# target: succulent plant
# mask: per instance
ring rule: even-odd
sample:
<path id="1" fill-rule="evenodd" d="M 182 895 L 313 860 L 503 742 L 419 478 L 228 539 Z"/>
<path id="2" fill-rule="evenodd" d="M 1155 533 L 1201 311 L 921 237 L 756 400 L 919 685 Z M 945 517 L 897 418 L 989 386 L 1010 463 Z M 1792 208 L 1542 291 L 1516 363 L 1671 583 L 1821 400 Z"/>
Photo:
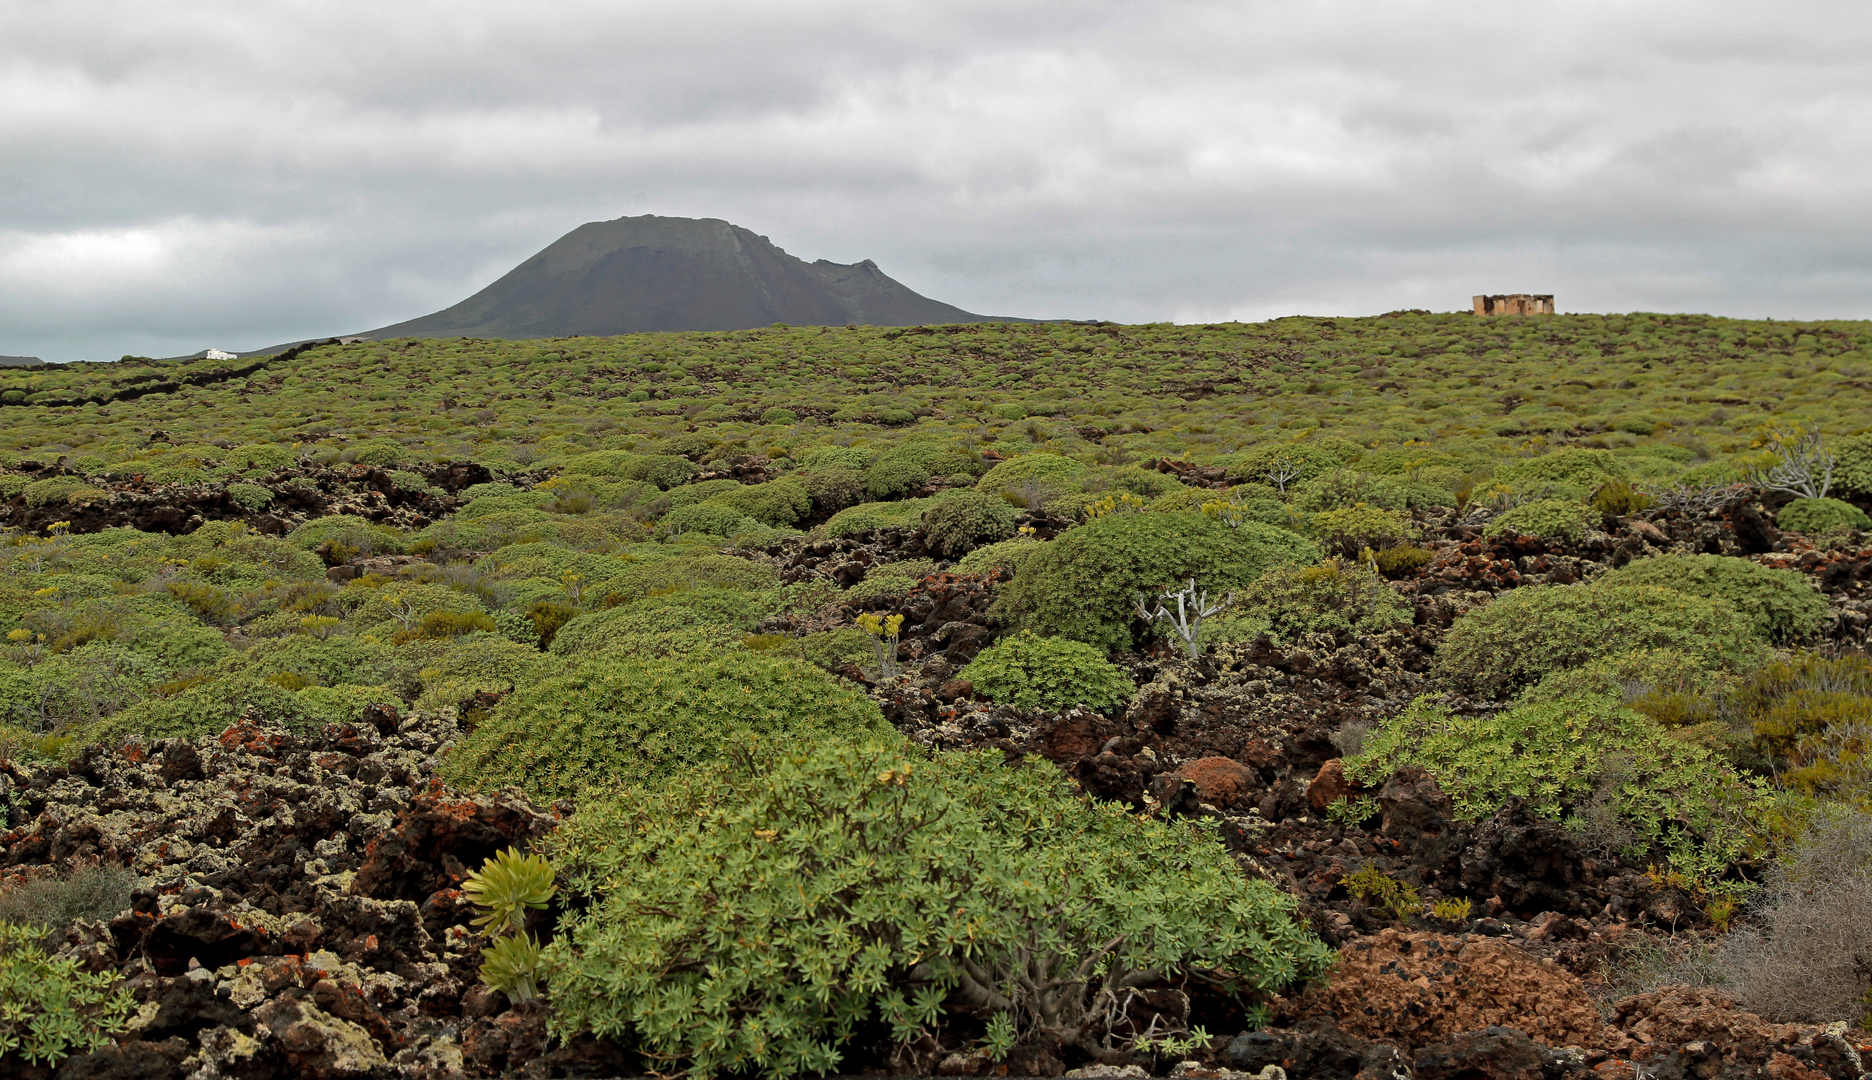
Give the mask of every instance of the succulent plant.
<path id="1" fill-rule="evenodd" d="M 554 871 L 546 859 L 540 855 L 522 856 L 517 849 L 511 847 L 487 860 L 480 870 L 470 875 L 463 884 L 462 891 L 479 911 L 473 925 L 492 935 L 523 934 L 528 910 L 543 909 L 554 894 Z"/>

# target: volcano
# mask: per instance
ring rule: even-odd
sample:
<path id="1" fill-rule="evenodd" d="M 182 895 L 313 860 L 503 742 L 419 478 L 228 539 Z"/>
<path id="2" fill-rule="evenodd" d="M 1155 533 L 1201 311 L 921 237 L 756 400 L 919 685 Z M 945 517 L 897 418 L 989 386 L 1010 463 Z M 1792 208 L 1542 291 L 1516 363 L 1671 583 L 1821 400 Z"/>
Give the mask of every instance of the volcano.
<path id="1" fill-rule="evenodd" d="M 646 215 L 585 224 L 559 239 L 481 291 L 455 305 L 429 315 L 355 335 L 367 339 L 459 336 L 515 339 L 670 331 L 723 331 L 764 327 L 774 324 L 895 326 L 1020 320 L 977 315 L 918 294 L 885 274 L 870 259 L 853 264 L 800 260 L 762 236 L 723 220 Z"/>

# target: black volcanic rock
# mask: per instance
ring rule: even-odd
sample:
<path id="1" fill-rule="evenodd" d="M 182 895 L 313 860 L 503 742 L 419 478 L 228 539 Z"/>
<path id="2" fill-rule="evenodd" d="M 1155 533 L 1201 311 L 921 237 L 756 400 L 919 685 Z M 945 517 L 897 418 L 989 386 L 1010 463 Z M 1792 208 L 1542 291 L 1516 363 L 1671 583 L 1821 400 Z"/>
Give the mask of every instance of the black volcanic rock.
<path id="1" fill-rule="evenodd" d="M 364 333 L 365 338 L 468 336 L 512 339 L 688 330 L 719 331 L 764 327 L 779 322 L 794 325 L 912 325 L 996 321 L 923 297 L 887 276 L 870 260 L 850 265 L 800 260 L 746 229 L 718 219 L 690 219 L 647 215 L 586 224 L 567 234 L 474 296 L 437 313 Z"/>

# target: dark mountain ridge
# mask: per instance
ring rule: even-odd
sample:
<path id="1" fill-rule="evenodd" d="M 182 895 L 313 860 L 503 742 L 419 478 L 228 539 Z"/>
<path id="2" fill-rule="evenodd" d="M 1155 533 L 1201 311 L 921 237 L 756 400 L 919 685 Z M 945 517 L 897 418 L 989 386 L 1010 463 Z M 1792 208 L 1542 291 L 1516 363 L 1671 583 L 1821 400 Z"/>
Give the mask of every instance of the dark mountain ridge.
<path id="1" fill-rule="evenodd" d="M 465 336 L 515 339 L 667 331 L 723 331 L 765 327 L 777 322 L 795 325 L 910 325 L 1010 321 L 974 314 L 920 295 L 886 275 L 870 259 L 853 264 L 801 261 L 757 234 L 723 220 L 643 216 L 588 223 L 565 235 L 478 293 L 440 312 L 358 334 L 365 339 Z"/>

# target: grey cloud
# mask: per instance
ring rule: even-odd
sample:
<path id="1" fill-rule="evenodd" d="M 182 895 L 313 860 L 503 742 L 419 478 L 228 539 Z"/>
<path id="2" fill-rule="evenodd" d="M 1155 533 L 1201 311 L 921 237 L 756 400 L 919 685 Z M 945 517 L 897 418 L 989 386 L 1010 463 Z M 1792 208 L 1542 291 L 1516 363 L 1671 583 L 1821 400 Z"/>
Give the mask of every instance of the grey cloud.
<path id="1" fill-rule="evenodd" d="M 1567 310 L 1696 310 L 1791 317 L 1872 316 L 1868 186 L 1871 10 L 1855 4 L 1288 2 L 1088 3 L 856 2 L 319 4 L 0 2 L 0 351 L 61 359 L 246 347 L 399 321 L 453 303 L 582 221 L 646 212 L 728 218 L 807 258 L 872 259 L 916 290 L 976 311 L 1042 316 L 1180 320 L 1460 307 L 1472 291 L 1553 290 Z"/>

